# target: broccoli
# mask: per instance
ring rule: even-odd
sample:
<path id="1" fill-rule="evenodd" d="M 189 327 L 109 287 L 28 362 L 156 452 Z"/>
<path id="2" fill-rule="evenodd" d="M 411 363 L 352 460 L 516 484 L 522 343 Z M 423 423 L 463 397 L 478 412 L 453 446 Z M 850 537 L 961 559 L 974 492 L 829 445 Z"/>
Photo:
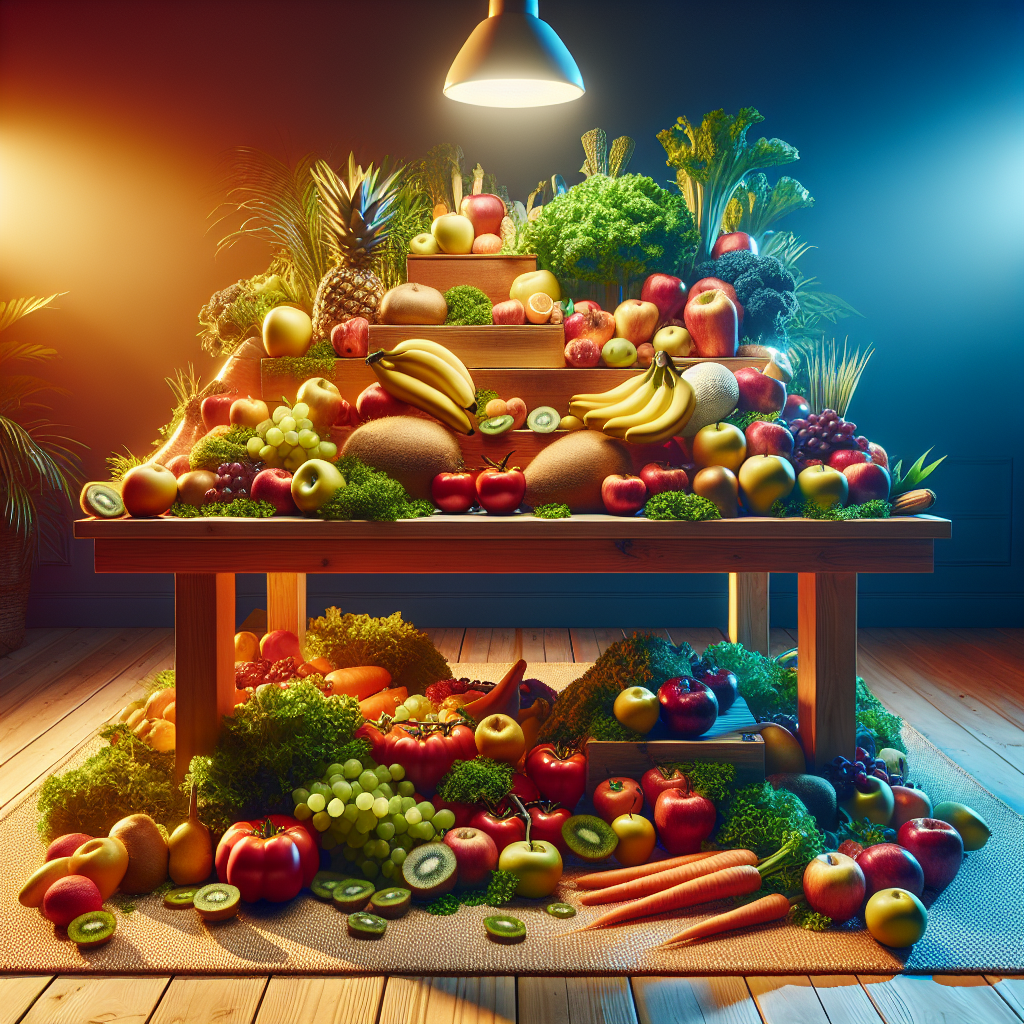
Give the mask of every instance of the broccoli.
<path id="1" fill-rule="evenodd" d="M 647 502 L 644 510 L 647 518 L 657 520 L 687 520 L 697 522 L 720 519 L 721 515 L 717 506 L 705 497 L 680 491 L 665 491 L 651 497 Z"/>
<path id="2" fill-rule="evenodd" d="M 445 320 L 445 326 L 474 325 L 488 325 L 492 323 L 492 305 L 486 294 L 478 288 L 468 285 L 458 285 L 445 292 L 444 297 L 449 311 Z"/>

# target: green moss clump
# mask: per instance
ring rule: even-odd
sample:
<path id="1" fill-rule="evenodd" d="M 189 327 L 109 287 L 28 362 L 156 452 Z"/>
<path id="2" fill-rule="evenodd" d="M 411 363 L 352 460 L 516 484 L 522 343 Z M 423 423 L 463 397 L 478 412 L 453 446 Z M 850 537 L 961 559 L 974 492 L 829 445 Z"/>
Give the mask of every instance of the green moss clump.
<path id="1" fill-rule="evenodd" d="M 795 501 L 787 502 L 777 499 L 769 511 L 769 516 L 778 518 L 799 517 L 822 521 L 846 521 L 864 519 L 889 518 L 891 513 L 891 504 L 885 500 L 874 499 L 862 504 L 824 508 L 812 501 Z"/>
<path id="2" fill-rule="evenodd" d="M 486 407 L 489 402 L 500 398 L 499 394 L 492 389 L 478 388 L 475 393 L 475 400 L 478 412 L 482 415 Z"/>
<path id="3" fill-rule="evenodd" d="M 721 515 L 717 506 L 708 499 L 701 496 L 680 491 L 665 491 L 653 496 L 647 501 L 644 511 L 647 518 L 657 520 L 684 520 L 696 522 L 720 519 Z"/>
<path id="4" fill-rule="evenodd" d="M 170 515 L 181 518 L 213 517 L 268 518 L 276 514 L 276 508 L 272 503 L 264 501 L 254 501 L 248 498 L 239 497 L 227 502 L 208 502 L 198 508 L 194 506 L 178 502 L 174 503 L 169 511 Z"/>
<path id="5" fill-rule="evenodd" d="M 277 357 L 269 364 L 271 381 L 274 377 L 304 380 L 317 376 L 331 377 L 335 368 L 337 355 L 329 339 L 325 339 L 313 344 L 304 355 L 296 357 L 287 356 Z"/>
<path id="6" fill-rule="evenodd" d="M 571 518 L 571 511 L 568 505 L 556 503 L 552 503 L 534 507 L 534 517 L 545 519 L 562 519 Z"/>
<path id="7" fill-rule="evenodd" d="M 331 520 L 355 520 L 388 521 L 429 516 L 436 510 L 432 503 L 422 500 L 413 501 L 400 483 L 383 472 L 369 467 L 353 456 L 346 456 L 335 461 L 346 482 L 315 514 L 320 518 Z"/>
<path id="8" fill-rule="evenodd" d="M 741 431 L 745 431 L 752 423 L 757 421 L 772 422 L 777 421 L 780 413 L 774 412 L 767 413 L 750 411 L 746 412 L 735 411 L 731 415 L 727 417 L 725 421 L 738 427 Z"/>
<path id="9" fill-rule="evenodd" d="M 246 443 L 252 437 L 257 436 L 256 431 L 251 428 L 240 425 L 233 425 L 224 433 L 211 432 L 200 439 L 192 448 L 189 454 L 189 463 L 192 470 L 203 469 L 213 471 L 222 463 L 241 462 L 249 462 Z"/>
<path id="10" fill-rule="evenodd" d="M 492 323 L 492 305 L 486 294 L 478 288 L 467 285 L 458 285 L 445 292 L 444 296 L 449 310 L 444 325 L 488 325 Z"/>

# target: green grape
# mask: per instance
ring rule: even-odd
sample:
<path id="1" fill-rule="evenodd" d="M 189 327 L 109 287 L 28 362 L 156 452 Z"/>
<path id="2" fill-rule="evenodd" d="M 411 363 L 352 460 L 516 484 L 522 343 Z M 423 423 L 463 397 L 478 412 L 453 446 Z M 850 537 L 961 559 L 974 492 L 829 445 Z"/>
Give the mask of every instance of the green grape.
<path id="1" fill-rule="evenodd" d="M 398 783 L 398 793 L 404 797 L 411 797 L 415 791 L 415 786 L 410 780 L 403 780 Z"/>
<path id="2" fill-rule="evenodd" d="M 346 820 L 353 823 L 357 818 L 359 814 L 359 810 L 354 802 L 346 804 L 342 816 Z"/>
<path id="3" fill-rule="evenodd" d="M 301 803 L 305 803 L 311 793 L 308 789 L 300 787 L 292 791 L 292 799 L 296 805 Z"/>
<path id="4" fill-rule="evenodd" d="M 317 434 L 311 430 L 307 429 L 301 429 L 296 436 L 297 442 L 303 449 L 311 449 L 319 445 L 319 438 Z"/>
<path id="5" fill-rule="evenodd" d="M 390 845 L 388 841 L 383 839 L 377 839 L 375 842 L 375 854 L 378 859 L 383 860 L 387 859 L 390 854 Z"/>
<path id="6" fill-rule="evenodd" d="M 371 795 L 375 800 L 380 798 L 384 796 L 384 794 L 380 787 L 378 786 L 371 791 Z"/>
<path id="7" fill-rule="evenodd" d="M 379 765 L 374 769 L 374 773 L 377 777 L 378 783 L 390 783 L 392 780 L 392 774 L 389 768 L 384 765 Z"/>
<path id="8" fill-rule="evenodd" d="M 284 464 L 284 468 L 294 473 L 307 459 L 303 450 L 296 448 L 285 457 Z"/>
<path id="9" fill-rule="evenodd" d="M 329 828 L 332 820 L 330 816 L 324 810 L 314 814 L 312 818 L 312 823 L 318 832 L 324 832 Z"/>
<path id="10" fill-rule="evenodd" d="M 311 793 L 319 793 L 326 797 L 330 791 L 329 787 L 323 782 L 318 780 L 312 783 L 312 784 L 309 788 Z"/>
<path id="11" fill-rule="evenodd" d="M 385 878 L 390 879 L 396 875 L 396 866 L 392 861 L 388 860 L 381 865 L 381 873 Z"/>
<path id="12" fill-rule="evenodd" d="M 307 805 L 313 813 L 323 812 L 326 805 L 326 800 L 324 795 L 318 792 L 314 792 L 309 797 L 307 801 Z"/>
<path id="13" fill-rule="evenodd" d="M 455 814 L 449 809 L 437 810 L 432 820 L 435 827 L 439 830 L 447 830 L 453 828 L 455 824 Z"/>
<path id="14" fill-rule="evenodd" d="M 284 441 L 284 432 L 276 426 L 271 428 L 267 431 L 266 440 L 267 444 L 277 449 Z"/>
<path id="15" fill-rule="evenodd" d="M 296 418 L 296 429 L 300 431 L 305 430 L 311 430 L 313 427 L 313 422 L 308 418 Z M 293 417 L 294 415 L 294 409 L 293 411 Z"/>
<path id="16" fill-rule="evenodd" d="M 412 850 L 417 844 L 417 839 L 409 833 L 407 833 L 396 838 L 395 842 L 408 852 Z"/>
<path id="17" fill-rule="evenodd" d="M 402 847 L 396 847 L 391 850 L 390 857 L 391 861 L 397 866 L 401 866 L 406 859 L 407 853 Z"/>
<path id="18" fill-rule="evenodd" d="M 333 818 L 338 818 L 343 813 L 345 806 L 344 802 L 336 797 L 326 806 L 327 813 Z"/>
<path id="19" fill-rule="evenodd" d="M 359 866 L 364 875 L 364 877 L 371 881 L 379 875 L 379 865 L 368 859 L 360 862 Z"/>
<path id="20" fill-rule="evenodd" d="M 388 805 L 389 813 L 393 815 L 401 813 L 402 809 L 402 798 L 396 795 L 389 798 Z"/>
<path id="21" fill-rule="evenodd" d="M 328 830 L 322 834 L 320 842 L 321 848 L 329 851 L 337 846 L 337 838 Z"/>
<path id="22" fill-rule="evenodd" d="M 297 402 L 291 409 L 291 415 L 297 419 L 308 418 L 310 411 L 308 404 L 304 402 Z"/>
<path id="23" fill-rule="evenodd" d="M 416 806 L 416 802 L 413 796 L 407 795 L 402 795 L 402 812 L 404 813 Z"/>
<path id="24" fill-rule="evenodd" d="M 343 778 L 339 778 L 338 781 L 333 782 L 331 788 L 334 795 L 343 802 L 347 801 L 352 795 L 352 786 Z"/>
<path id="25" fill-rule="evenodd" d="M 291 447 L 285 443 L 283 441 L 275 447 L 278 455 L 283 459 L 291 454 Z"/>
<path id="26" fill-rule="evenodd" d="M 362 848 L 367 840 L 365 833 L 360 833 L 357 829 L 353 829 L 346 838 L 346 846 L 354 850 Z"/>
<path id="27" fill-rule="evenodd" d="M 348 780 L 355 780 L 362 773 L 363 767 L 360 761 L 355 758 L 351 758 L 344 763 L 343 768 L 343 773 Z"/>
<path id="28" fill-rule="evenodd" d="M 390 799 L 394 795 L 394 791 L 389 783 L 383 782 L 379 786 L 377 791 L 386 798 Z"/>
<path id="29" fill-rule="evenodd" d="M 365 811 L 360 811 L 360 814 L 356 821 L 356 828 L 363 833 L 368 833 L 376 828 L 378 820 L 370 809 Z"/>
<path id="30" fill-rule="evenodd" d="M 406 832 L 409 827 L 408 823 L 405 819 L 404 814 L 397 813 L 391 815 L 389 819 L 394 826 L 396 835 L 400 835 Z"/>
<path id="31" fill-rule="evenodd" d="M 276 459 L 277 452 L 275 447 L 270 445 L 264 445 L 258 453 L 259 459 L 265 463 L 270 463 L 271 461 Z"/>
<path id="32" fill-rule="evenodd" d="M 374 800 L 373 796 L 367 792 L 361 792 L 355 799 L 355 806 L 361 811 L 369 811 L 373 806 Z"/>
<path id="33" fill-rule="evenodd" d="M 334 820 L 331 831 L 335 831 L 338 835 L 343 837 L 349 834 L 353 827 L 353 822 L 343 816 Z"/>
<path id="34" fill-rule="evenodd" d="M 277 424 L 278 428 L 286 433 L 295 430 L 295 419 L 293 415 L 287 415 L 280 420 Z"/>
<path id="35" fill-rule="evenodd" d="M 409 709 L 402 705 L 395 710 L 394 721 L 401 722 L 410 720 L 411 716 Z"/>
<path id="36" fill-rule="evenodd" d="M 405 819 L 411 827 L 423 821 L 422 815 L 416 806 L 412 806 L 405 811 Z"/>
<path id="37" fill-rule="evenodd" d="M 300 802 L 294 807 L 293 815 L 297 820 L 302 821 L 308 820 L 312 816 L 313 812 L 305 802 Z"/>
<path id="38" fill-rule="evenodd" d="M 381 839 L 390 841 L 395 836 L 395 825 L 390 821 L 381 821 L 377 826 L 375 831 L 377 836 Z"/>
<path id="39" fill-rule="evenodd" d="M 358 781 L 352 781 L 350 784 L 350 798 L 354 798 L 363 792 L 363 788 L 359 785 Z"/>
<path id="40" fill-rule="evenodd" d="M 373 801 L 372 808 L 373 814 L 379 819 L 386 817 L 389 812 L 388 800 L 382 796 Z"/>
<path id="41" fill-rule="evenodd" d="M 298 433 L 293 429 L 288 429 L 284 434 L 284 443 L 294 447 L 298 445 Z"/>
<path id="42" fill-rule="evenodd" d="M 400 764 L 396 763 L 388 767 L 393 781 L 400 781 L 404 779 L 406 774 L 404 767 Z"/>
<path id="43" fill-rule="evenodd" d="M 260 451 L 264 444 L 263 439 L 258 436 L 253 436 L 248 439 L 246 443 L 246 449 L 250 458 L 254 459 L 258 458 Z"/>
<path id="44" fill-rule="evenodd" d="M 258 434 L 265 437 L 267 430 L 274 426 L 274 422 L 272 418 L 268 417 L 268 418 L 260 422 L 255 428 Z"/>
<path id="45" fill-rule="evenodd" d="M 318 446 L 319 452 L 319 457 L 326 460 L 333 460 L 337 455 L 337 445 L 329 441 L 321 441 Z"/>
<path id="46" fill-rule="evenodd" d="M 275 409 L 272 414 L 272 419 L 274 424 L 277 425 L 286 417 L 291 415 L 292 411 L 286 404 L 282 404 Z"/>
<path id="47" fill-rule="evenodd" d="M 416 804 L 417 809 L 419 810 L 423 820 L 429 821 L 434 817 L 436 810 L 432 803 L 425 801 Z"/>
<path id="48" fill-rule="evenodd" d="M 330 778 L 336 775 L 343 775 L 343 765 L 338 763 L 333 763 L 326 769 L 325 775 Z"/>
<path id="49" fill-rule="evenodd" d="M 367 770 L 363 770 L 357 780 L 364 791 L 370 792 L 378 786 L 379 781 L 373 771 Z"/>

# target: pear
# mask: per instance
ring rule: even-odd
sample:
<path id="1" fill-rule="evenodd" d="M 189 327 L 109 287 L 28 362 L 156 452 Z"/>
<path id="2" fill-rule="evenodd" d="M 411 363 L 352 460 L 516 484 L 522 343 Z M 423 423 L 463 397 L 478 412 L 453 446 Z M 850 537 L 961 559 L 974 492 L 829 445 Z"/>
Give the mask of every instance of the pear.
<path id="1" fill-rule="evenodd" d="M 169 875 L 176 885 L 194 885 L 205 881 L 211 873 L 214 857 L 210 830 L 199 820 L 197 812 L 197 785 L 193 783 L 190 796 L 189 818 L 174 830 L 168 841 L 169 852 Z"/>

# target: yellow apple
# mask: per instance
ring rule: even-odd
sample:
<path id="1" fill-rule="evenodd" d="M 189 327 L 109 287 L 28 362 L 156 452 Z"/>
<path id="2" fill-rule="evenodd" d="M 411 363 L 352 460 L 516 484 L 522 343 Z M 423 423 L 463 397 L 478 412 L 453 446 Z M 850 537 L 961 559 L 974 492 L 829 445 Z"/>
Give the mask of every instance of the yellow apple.
<path id="1" fill-rule="evenodd" d="M 510 299 L 518 299 L 525 307 L 531 295 L 539 292 L 544 292 L 556 302 L 561 300 L 561 291 L 557 279 L 549 270 L 538 270 L 519 275 L 512 283 L 509 294 Z"/>
<path id="2" fill-rule="evenodd" d="M 459 214 L 452 213 L 442 215 L 433 221 L 431 231 L 441 251 L 447 254 L 471 254 L 475 235 L 472 223 L 468 218 Z"/>
<path id="3" fill-rule="evenodd" d="M 337 490 L 345 486 L 345 479 L 339 470 L 332 463 L 319 459 L 313 459 L 305 462 L 296 470 L 292 478 L 291 489 L 292 498 L 299 510 L 304 512 L 317 510 L 333 497 Z"/>
<path id="4" fill-rule="evenodd" d="M 644 863 L 649 859 L 657 840 L 655 827 L 649 819 L 639 814 L 626 813 L 618 816 L 610 824 L 619 840 L 614 852 L 615 859 L 625 866 L 629 867 Z"/>
<path id="5" fill-rule="evenodd" d="M 793 490 L 796 482 L 796 476 L 792 464 L 786 459 L 772 455 L 756 455 L 744 461 L 739 470 L 738 479 L 746 509 L 755 515 L 767 515 L 776 500 L 785 500 Z"/>
<path id="6" fill-rule="evenodd" d="M 262 330 L 264 347 L 270 357 L 286 356 L 301 357 L 308 348 L 312 339 L 312 323 L 308 314 L 303 310 L 291 305 L 281 305 L 273 308 L 265 316 Z"/>
<path id="7" fill-rule="evenodd" d="M 685 357 L 690 355 L 693 347 L 692 339 L 689 333 L 684 327 L 674 326 L 666 326 L 656 332 L 653 339 L 653 346 L 656 351 L 665 351 L 669 356 Z"/>
<path id="8" fill-rule="evenodd" d="M 693 460 L 699 467 L 722 466 L 734 472 L 738 471 L 746 456 L 746 439 L 744 433 L 734 425 L 723 421 L 702 427 L 693 439 Z"/>
<path id="9" fill-rule="evenodd" d="M 117 890 L 128 868 L 129 856 L 125 845 L 115 837 L 93 839 L 78 848 L 71 858 L 69 874 L 89 877 L 99 888 L 102 899 L 106 900 Z"/>
<path id="10" fill-rule="evenodd" d="M 229 423 L 233 425 L 241 425 L 255 428 L 271 416 L 267 405 L 264 401 L 247 396 L 248 397 L 236 399 L 229 408 Z"/>
<path id="11" fill-rule="evenodd" d="M 423 255 L 433 255 L 439 253 L 440 248 L 436 239 L 431 233 L 424 232 L 416 235 L 410 241 L 410 252 L 414 254 Z"/>
<path id="12" fill-rule="evenodd" d="M 234 635 L 234 661 L 239 662 L 253 662 L 260 656 L 260 639 L 252 632 L 243 631 Z"/>
<path id="13" fill-rule="evenodd" d="M 736 475 L 724 466 L 711 466 L 698 471 L 694 478 L 692 486 L 693 493 L 706 498 L 714 503 L 718 508 L 722 518 L 738 518 L 738 483 Z"/>

